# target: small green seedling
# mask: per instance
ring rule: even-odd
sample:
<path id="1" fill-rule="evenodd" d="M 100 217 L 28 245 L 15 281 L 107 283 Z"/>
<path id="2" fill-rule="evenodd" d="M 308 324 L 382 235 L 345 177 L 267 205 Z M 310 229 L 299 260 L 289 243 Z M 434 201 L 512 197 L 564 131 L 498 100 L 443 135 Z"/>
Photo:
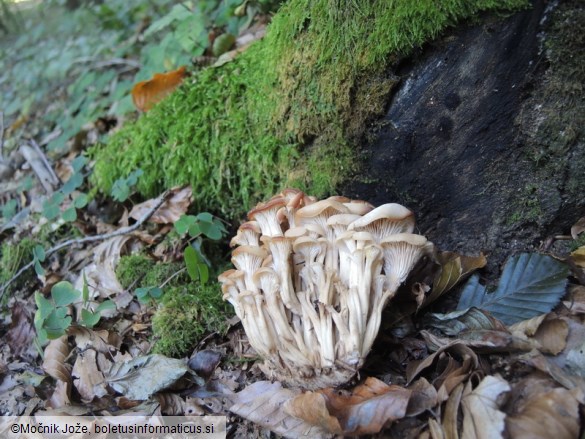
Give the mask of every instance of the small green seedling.
<path id="1" fill-rule="evenodd" d="M 86 206 L 89 200 L 88 194 L 82 193 L 73 194 L 77 189 L 82 186 L 85 178 L 82 172 L 85 165 L 89 160 L 82 155 L 75 158 L 72 163 L 73 173 L 66 183 L 48 199 L 43 202 L 42 211 L 43 215 L 49 220 L 55 220 L 60 214 L 65 222 L 74 222 L 77 218 L 77 210 Z M 72 204 L 61 214 L 61 205 L 67 197 L 71 198 Z"/>
<path id="2" fill-rule="evenodd" d="M 46 299 L 40 292 L 35 292 L 35 300 L 37 307 L 34 319 L 34 323 L 37 334 L 37 341 L 40 346 L 44 345 L 48 340 L 56 339 L 66 334 L 67 330 L 72 324 L 72 318 L 70 314 L 69 306 L 78 303 L 82 303 L 81 313 L 78 317 L 78 323 L 82 326 L 89 328 L 94 327 L 99 321 L 101 317 L 101 312 L 110 309 L 115 309 L 115 304 L 112 300 L 107 300 L 101 303 L 92 311 L 88 308 L 89 301 L 89 291 L 86 280 L 84 275 L 84 285 L 81 292 L 75 289 L 71 283 L 66 281 L 59 282 L 52 287 L 50 299 Z"/>
<path id="3" fill-rule="evenodd" d="M 131 189 L 137 184 L 138 178 L 144 173 L 140 168 L 130 173 L 128 177 L 119 179 L 114 182 L 111 192 L 111 196 L 118 202 L 124 202 L 129 198 Z"/>
<path id="4" fill-rule="evenodd" d="M 144 304 L 148 303 L 152 301 L 157 302 L 162 296 L 163 292 L 160 287 L 142 287 L 136 289 L 135 292 L 137 298 L 140 303 Z"/>
<path id="5" fill-rule="evenodd" d="M 195 216 L 191 215 L 183 215 L 174 225 L 176 231 L 181 235 L 187 234 L 194 240 L 185 249 L 184 254 L 184 258 L 188 274 L 193 281 L 198 280 L 203 284 L 207 283 L 209 276 L 209 263 L 207 259 L 204 255 L 201 248 L 202 242 L 202 237 L 206 237 L 212 240 L 220 240 L 227 232 L 222 222 L 217 218 L 207 212 L 202 212 Z"/>
<path id="6" fill-rule="evenodd" d="M 40 245 L 36 245 L 33 249 L 33 262 L 35 271 L 38 276 L 44 276 L 44 270 L 42 266 L 41 267 L 41 263 L 45 261 L 46 256 L 44 248 Z"/>

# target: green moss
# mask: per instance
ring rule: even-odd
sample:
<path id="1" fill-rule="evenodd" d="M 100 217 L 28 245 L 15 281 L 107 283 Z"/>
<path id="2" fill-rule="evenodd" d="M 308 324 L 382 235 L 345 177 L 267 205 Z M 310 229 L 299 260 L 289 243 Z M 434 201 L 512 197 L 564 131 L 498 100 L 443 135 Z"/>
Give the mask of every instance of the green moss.
<path id="1" fill-rule="evenodd" d="M 109 191 L 114 181 L 139 167 L 145 171 L 137 188 L 144 196 L 154 196 L 163 189 L 178 184 L 191 183 L 195 196 L 195 209 L 213 210 L 228 218 L 238 216 L 255 202 L 272 194 L 284 186 L 296 185 L 319 197 L 335 190 L 336 185 L 356 170 L 358 154 L 356 146 L 366 121 L 381 113 L 397 78 L 384 73 L 392 62 L 412 49 L 433 38 L 444 28 L 484 10 L 527 6 L 526 0 L 457 0 L 413 2 L 409 0 L 366 2 L 355 1 L 339 2 L 324 0 L 289 0 L 276 14 L 264 40 L 255 44 L 233 62 L 199 72 L 166 100 L 113 136 L 108 143 L 92 150 L 96 160 L 93 181 L 102 191 Z"/>
<path id="2" fill-rule="evenodd" d="M 191 283 L 181 286 L 177 286 L 166 289 L 162 303 L 153 318 L 153 334 L 156 341 L 154 351 L 168 356 L 177 357 L 188 355 L 205 334 L 213 332 L 224 332 L 227 328 L 228 308 L 221 298 L 219 284 L 202 285 L 198 283 Z"/>
<path id="3" fill-rule="evenodd" d="M 116 269 L 116 275 L 120 283 L 125 290 L 132 286 L 137 287 L 144 285 L 145 286 L 154 286 L 159 284 L 154 284 L 146 285 L 145 277 L 151 270 L 155 264 L 151 259 L 140 254 L 121 257 Z M 165 280 L 163 279 L 161 283 Z"/>
<path id="4" fill-rule="evenodd" d="M 0 250 L 0 284 L 3 284 L 12 278 L 21 266 L 33 259 L 32 251 L 36 243 L 36 242 L 29 238 L 25 238 L 14 244 L 7 241 L 2 243 Z M 26 276 L 22 276 L 16 283 L 12 285 L 12 288 L 17 288 L 26 282 Z"/>
<path id="5" fill-rule="evenodd" d="M 205 285 L 190 280 L 181 263 L 156 263 L 146 256 L 138 254 L 122 257 L 116 269 L 116 274 L 122 286 L 134 290 L 141 287 L 163 286 L 163 298 L 152 320 L 153 327 L 154 351 L 165 355 L 179 357 L 188 354 L 194 347 L 203 335 L 212 332 L 223 332 L 227 327 L 226 321 L 233 313 L 230 306 L 221 299 L 221 287 L 215 282 Z"/>
<path id="6" fill-rule="evenodd" d="M 512 225 L 525 223 L 527 222 L 538 223 L 543 215 L 543 210 L 538 192 L 538 186 L 532 183 L 530 183 L 525 185 L 523 191 L 515 197 L 516 209 L 508 219 L 508 224 Z"/>

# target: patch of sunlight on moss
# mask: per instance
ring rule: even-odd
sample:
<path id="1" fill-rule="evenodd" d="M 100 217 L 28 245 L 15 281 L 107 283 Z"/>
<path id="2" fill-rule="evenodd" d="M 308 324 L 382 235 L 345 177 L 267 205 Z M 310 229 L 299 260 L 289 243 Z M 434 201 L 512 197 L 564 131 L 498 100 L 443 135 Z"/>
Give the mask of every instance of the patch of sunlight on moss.
<path id="1" fill-rule="evenodd" d="M 407 0 L 372 2 L 346 1 L 341 8 L 326 0 L 289 0 L 275 15 L 264 40 L 256 43 L 234 61 L 218 68 L 210 68 L 197 73 L 167 99 L 114 135 L 106 144 L 92 149 L 96 160 L 93 181 L 102 191 L 108 192 L 114 181 L 139 167 L 145 171 L 138 184 L 138 190 L 145 196 L 153 196 L 173 185 L 189 183 L 193 186 L 195 209 L 211 210 L 229 218 L 238 217 L 260 199 L 265 199 L 282 188 L 293 184 L 321 197 L 334 191 L 338 184 L 356 171 L 359 162 L 356 143 L 367 121 L 380 114 L 397 79 L 385 72 L 390 64 L 414 48 L 434 38 L 448 26 L 486 10 L 514 9 L 528 6 L 527 0 L 455 0 L 414 2 Z"/>

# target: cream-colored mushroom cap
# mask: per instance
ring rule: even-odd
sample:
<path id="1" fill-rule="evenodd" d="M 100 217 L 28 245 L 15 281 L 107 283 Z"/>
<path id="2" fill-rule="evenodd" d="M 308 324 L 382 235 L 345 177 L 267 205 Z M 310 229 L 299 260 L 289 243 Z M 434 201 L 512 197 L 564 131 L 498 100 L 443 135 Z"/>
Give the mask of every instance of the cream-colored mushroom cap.
<path id="1" fill-rule="evenodd" d="M 258 240 L 261 233 L 261 230 L 257 222 L 258 221 L 247 221 L 242 224 L 238 229 L 236 236 L 234 236 L 230 242 L 230 247 L 233 247 L 237 245 L 251 245 L 258 246 Z"/>
<path id="2" fill-rule="evenodd" d="M 390 203 L 378 207 L 368 213 L 348 226 L 348 230 L 365 230 L 371 232 L 378 242 L 390 235 L 400 233 L 411 233 L 414 229 L 414 213 L 400 204 Z"/>
<path id="3" fill-rule="evenodd" d="M 278 212 L 286 203 L 282 196 L 278 196 L 265 203 L 260 203 L 248 213 L 248 218 L 251 220 L 256 220 L 264 236 L 282 236 L 283 232 L 280 225 Z"/>
<path id="4" fill-rule="evenodd" d="M 380 244 L 384 251 L 384 271 L 394 282 L 401 283 L 406 279 L 409 273 L 421 257 L 432 249 L 432 244 L 428 242 L 424 236 L 408 233 L 402 233 L 391 235 L 382 240 Z"/>

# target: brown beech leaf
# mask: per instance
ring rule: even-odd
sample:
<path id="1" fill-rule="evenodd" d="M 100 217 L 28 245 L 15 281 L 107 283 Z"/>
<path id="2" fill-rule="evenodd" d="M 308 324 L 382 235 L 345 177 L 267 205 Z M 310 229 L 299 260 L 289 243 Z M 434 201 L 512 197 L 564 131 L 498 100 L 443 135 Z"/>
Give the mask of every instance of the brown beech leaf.
<path id="1" fill-rule="evenodd" d="M 44 360 L 42 366 L 43 370 L 49 375 L 59 381 L 70 382 L 71 378 L 70 366 L 65 363 L 65 361 L 70 351 L 68 343 L 67 336 L 63 336 L 55 340 L 51 340 L 44 350 Z"/>
<path id="2" fill-rule="evenodd" d="M 505 420 L 506 416 L 503 412 L 499 410 L 499 397 L 502 393 L 510 391 L 510 387 L 506 380 L 496 375 L 497 376 L 486 376 L 472 392 L 471 387 L 471 382 L 467 383 L 461 403 L 463 411 L 463 430 L 462 437 L 470 439 L 496 439 L 503 438 L 503 433 L 505 426 Z"/>
<path id="3" fill-rule="evenodd" d="M 527 398 L 517 414 L 506 419 L 506 427 L 512 439 L 547 439 L 551 438 L 560 439 L 570 439 L 578 437 L 580 427 L 579 412 L 579 404 L 570 391 L 562 388 L 557 388 L 547 392 Z"/>
<path id="4" fill-rule="evenodd" d="M 61 408 L 65 406 L 70 405 L 70 400 L 71 386 L 70 382 L 63 381 L 61 380 L 57 380 L 53 393 L 45 404 L 47 408 L 56 409 Z"/>
<path id="5" fill-rule="evenodd" d="M 571 228 L 571 236 L 576 240 L 578 239 L 579 235 L 585 231 L 585 217 L 581 217 Z"/>
<path id="6" fill-rule="evenodd" d="M 164 392 L 154 395 L 154 399 L 156 399 L 159 403 L 162 414 L 170 416 L 179 416 L 184 414 L 186 405 L 184 400 L 178 395 L 173 393 Z"/>
<path id="7" fill-rule="evenodd" d="M 428 382 L 425 378 L 420 378 L 411 385 L 408 390 L 412 391 L 408 404 L 406 416 L 416 416 L 435 407 L 440 402 L 438 393 L 434 386 Z"/>
<path id="8" fill-rule="evenodd" d="M 581 393 L 575 395 L 581 404 L 585 404 L 585 379 L 580 376 L 572 374 L 564 368 L 559 367 L 557 364 L 553 363 L 549 357 L 546 357 L 536 350 L 518 357 L 517 360 L 523 363 L 531 366 L 538 370 L 547 374 L 558 383 L 569 390 L 578 389 Z"/>
<path id="9" fill-rule="evenodd" d="M 534 336 L 534 339 L 538 342 L 540 346 L 539 350 L 544 353 L 547 354 L 557 355 L 565 349 L 569 330 L 569 326 L 565 320 L 556 318 L 545 320 L 539 327 Z"/>
<path id="10" fill-rule="evenodd" d="M 6 334 L 6 339 L 9 347 L 15 357 L 20 357 L 32 348 L 34 349 L 34 346 L 32 342 L 35 336 L 35 331 L 33 323 L 33 314 L 31 310 L 26 307 L 26 305 L 21 302 L 15 302 L 12 308 L 12 315 L 10 328 Z"/>
<path id="11" fill-rule="evenodd" d="M 169 387 L 189 371 L 186 361 L 178 359 L 169 358 L 158 354 L 152 354 L 141 357 L 137 357 L 129 361 L 114 363 L 110 370 L 107 372 L 106 381 L 109 386 L 117 392 L 132 400 L 147 400 L 151 395 Z M 193 376 L 194 381 L 198 381 L 199 386 L 204 383 L 199 377 Z"/>
<path id="12" fill-rule="evenodd" d="M 281 384 L 277 382 L 260 381 L 252 384 L 236 394 L 233 400 L 234 404 L 228 410 L 246 419 L 287 438 L 319 438 L 332 437 L 322 427 L 314 426 L 303 420 L 295 417 L 283 410 L 283 405 L 297 395 L 300 391 L 282 388 Z"/>
<path id="13" fill-rule="evenodd" d="M 443 428 L 436 420 L 431 418 L 428 422 L 429 430 L 430 437 L 433 439 L 447 439 L 446 433 L 445 432 Z M 419 436 L 419 439 L 423 438 L 423 436 Z"/>
<path id="14" fill-rule="evenodd" d="M 84 268 L 78 277 L 74 284 L 75 290 L 82 291 L 84 280 L 84 273 L 88 283 L 89 297 L 92 300 L 99 298 L 107 299 L 111 295 L 119 308 L 123 308 L 125 303 L 120 303 L 120 298 L 123 297 L 124 290 L 117 278 L 115 271 L 117 265 L 122 254 L 126 252 L 131 253 L 133 249 L 141 248 L 141 244 L 134 236 L 126 235 L 113 237 L 101 243 L 93 249 L 93 262 Z M 119 312 L 115 309 L 101 311 L 101 317 L 110 318 L 116 316 Z M 81 305 L 77 307 L 77 315 L 81 314 Z M 95 305 L 97 308 L 97 303 L 90 305 L 90 309 Z"/>
<path id="15" fill-rule="evenodd" d="M 411 361 L 407 366 L 406 373 L 407 383 L 410 383 L 415 378 L 424 370 L 430 367 L 434 363 L 439 360 L 445 361 L 449 358 L 455 357 L 463 362 L 468 358 L 471 360 L 471 368 L 476 369 L 479 365 L 479 360 L 476 354 L 468 347 L 458 341 L 454 341 L 449 344 L 439 347 L 437 351 L 422 360 Z M 421 331 L 422 333 L 426 331 Z"/>
<path id="16" fill-rule="evenodd" d="M 585 314 L 585 285 L 570 285 L 568 289 L 568 294 L 565 299 L 562 303 L 568 310 L 572 314 Z"/>
<path id="17" fill-rule="evenodd" d="M 574 251 L 570 254 L 572 260 L 577 266 L 581 268 L 585 268 L 585 246 L 581 246 Z"/>
<path id="18" fill-rule="evenodd" d="M 141 111 L 147 111 L 177 88 L 182 82 L 186 74 L 186 68 L 183 66 L 176 70 L 164 73 L 157 73 L 149 80 L 140 82 L 134 85 L 131 92 L 134 104 Z"/>
<path id="19" fill-rule="evenodd" d="M 445 337 L 438 337 L 427 331 L 421 331 L 421 334 L 432 351 L 440 347 L 449 345 L 455 341 L 467 346 L 480 353 L 496 353 L 505 352 L 528 351 L 538 346 L 537 342 L 521 337 L 516 337 L 506 330 L 490 330 L 474 329 L 476 330 L 465 331 L 459 334 L 456 340 Z"/>
<path id="20" fill-rule="evenodd" d="M 479 329 L 482 330 L 506 330 L 505 325 L 494 317 L 488 312 L 475 307 L 473 307 L 463 310 L 455 311 L 445 314 L 430 314 L 426 319 L 427 325 L 440 330 L 445 334 L 451 336 L 460 334 L 461 332 Z"/>
<path id="21" fill-rule="evenodd" d="M 75 343 L 78 349 L 83 351 L 91 348 L 96 350 L 101 353 L 108 354 L 117 350 L 121 344 L 121 340 L 118 334 L 104 330 L 95 330 L 79 326 L 71 326 L 67 331 L 67 335 L 75 337 Z"/>
<path id="22" fill-rule="evenodd" d="M 378 379 L 370 377 L 362 384 L 358 386 L 349 394 L 342 393 L 330 388 L 317 391 L 304 393 L 285 403 L 285 410 L 294 416 L 334 434 L 350 435 L 373 434 L 377 433 L 392 422 L 405 416 L 411 394 L 411 390 L 395 385 L 388 385 Z"/>
<path id="23" fill-rule="evenodd" d="M 103 374 L 98 367 L 97 358 L 98 353 L 91 349 L 89 349 L 79 353 L 73 367 L 72 373 L 73 379 L 73 383 L 81 396 L 83 402 L 87 403 L 92 401 L 95 396 L 99 398 L 108 394 L 107 390 L 104 384 Z"/>
<path id="24" fill-rule="evenodd" d="M 170 198 L 164 202 L 162 206 L 156 210 L 148 220 L 150 222 L 160 224 L 173 224 L 179 220 L 181 216 L 185 214 L 192 201 L 192 190 L 190 186 L 178 187 L 172 188 Z M 147 212 L 151 210 L 154 205 L 158 200 L 158 198 L 148 200 L 133 207 L 129 214 L 130 217 L 136 220 L 140 219 Z"/>
<path id="25" fill-rule="evenodd" d="M 458 430 L 458 416 L 461 399 L 464 388 L 464 383 L 459 383 L 450 394 L 445 407 L 442 424 L 443 430 L 447 439 L 459 439 Z"/>
<path id="26" fill-rule="evenodd" d="M 458 283 L 465 278 L 475 270 L 484 267 L 487 261 L 484 255 L 475 256 L 468 256 L 462 255 L 452 252 L 441 252 L 436 256 L 441 267 L 435 276 L 431 293 L 427 300 L 427 304 L 432 302 L 446 292 L 452 289 Z"/>

